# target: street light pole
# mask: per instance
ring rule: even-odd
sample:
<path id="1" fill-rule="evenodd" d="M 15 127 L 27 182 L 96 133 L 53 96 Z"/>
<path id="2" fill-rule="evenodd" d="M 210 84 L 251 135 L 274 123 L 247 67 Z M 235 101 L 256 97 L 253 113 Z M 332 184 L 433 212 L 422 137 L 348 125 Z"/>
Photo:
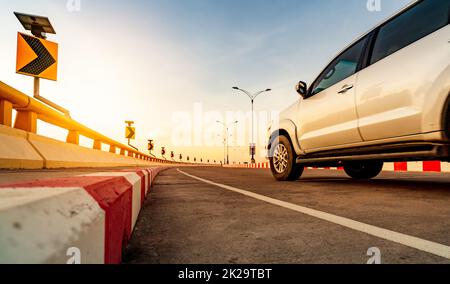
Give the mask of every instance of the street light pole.
<path id="1" fill-rule="evenodd" d="M 229 129 L 227 127 L 226 136 L 227 134 L 226 141 L 226 164 L 229 165 L 229 135 L 228 137 L 229 133 Z"/>
<path id="2" fill-rule="evenodd" d="M 217 135 L 217 137 L 219 137 L 224 140 L 222 140 L 223 148 L 223 161 L 222 159 L 224 166 L 226 163 L 226 141 L 225 137 L 224 137 L 221 135 Z"/>
<path id="3" fill-rule="evenodd" d="M 226 138 L 221 135 L 218 135 L 218 138 L 219 136 L 222 140 L 223 150 L 223 161 L 222 159 L 224 166 L 226 163 Z"/>
<path id="4" fill-rule="evenodd" d="M 272 91 L 271 89 L 267 89 L 263 91 L 260 91 L 254 94 L 252 94 L 249 92 L 245 90 L 238 87 L 233 87 L 234 90 L 236 90 L 240 91 L 244 93 L 250 98 L 251 102 L 252 120 L 251 118 L 252 123 L 252 127 L 251 133 L 252 131 L 251 141 L 252 139 L 251 146 L 251 163 L 254 164 L 256 163 L 253 147 L 256 147 L 254 139 L 254 102 L 257 97 L 261 94 L 263 93 Z"/>
<path id="5" fill-rule="evenodd" d="M 218 121 L 216 122 L 224 126 L 224 128 L 226 131 L 226 137 L 224 142 L 226 149 L 226 160 L 225 162 L 228 166 L 229 164 L 229 125 L 225 124 L 224 122 Z M 234 125 L 238 123 L 238 121 L 233 122 L 233 126 Z"/>

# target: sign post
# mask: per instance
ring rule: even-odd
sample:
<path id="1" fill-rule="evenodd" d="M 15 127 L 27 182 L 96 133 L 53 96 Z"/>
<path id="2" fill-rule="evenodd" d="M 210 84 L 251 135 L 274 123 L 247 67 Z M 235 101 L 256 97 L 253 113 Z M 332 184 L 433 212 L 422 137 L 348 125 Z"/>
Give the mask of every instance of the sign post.
<path id="1" fill-rule="evenodd" d="M 135 140 L 136 134 L 136 130 L 133 126 L 135 122 L 133 121 L 125 121 L 125 122 L 127 125 L 125 129 L 125 137 L 128 141 L 128 145 L 137 151 L 138 151 L 138 148 L 132 145 L 131 144 L 131 140 Z"/>
<path id="2" fill-rule="evenodd" d="M 149 153 L 152 157 L 156 157 L 152 154 L 152 152 L 154 149 L 154 140 L 148 140 L 148 149 Z"/>
<path id="3" fill-rule="evenodd" d="M 56 33 L 47 17 L 37 16 L 14 12 L 15 15 L 26 30 L 30 30 L 33 36 L 18 32 L 17 45 L 16 73 L 28 76 L 34 77 L 34 86 L 33 97 L 38 100 L 61 112 L 70 118 L 70 112 L 66 109 L 51 101 L 40 96 L 40 78 L 44 79 L 57 81 L 58 58 L 58 44 L 50 41 L 46 41 L 46 33 L 55 34 Z"/>

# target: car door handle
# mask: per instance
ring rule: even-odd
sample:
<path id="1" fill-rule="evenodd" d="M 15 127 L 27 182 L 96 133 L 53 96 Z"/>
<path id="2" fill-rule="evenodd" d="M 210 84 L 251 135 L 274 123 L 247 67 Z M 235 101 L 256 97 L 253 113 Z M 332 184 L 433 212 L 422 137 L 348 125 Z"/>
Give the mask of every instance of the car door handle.
<path id="1" fill-rule="evenodd" d="M 342 94 L 343 94 L 350 90 L 355 86 L 351 85 L 344 85 L 340 91 L 337 93 Z"/>

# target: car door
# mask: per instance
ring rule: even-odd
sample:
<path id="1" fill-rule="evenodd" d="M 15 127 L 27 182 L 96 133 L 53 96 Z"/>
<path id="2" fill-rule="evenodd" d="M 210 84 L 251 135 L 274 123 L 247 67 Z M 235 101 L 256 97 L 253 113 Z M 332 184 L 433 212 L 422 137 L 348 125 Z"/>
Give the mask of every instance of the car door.
<path id="1" fill-rule="evenodd" d="M 425 115 L 424 106 L 432 103 L 427 94 L 444 69 L 448 67 L 449 44 L 450 36 L 449 20 L 450 0 L 425 0 L 418 3 L 381 26 L 376 32 L 377 35 L 373 44 L 372 51 L 367 63 L 368 67 L 359 72 L 356 100 L 361 135 L 365 141 L 372 141 L 414 135 L 439 130 L 441 125 L 426 125 L 422 123 Z"/>
<path id="2" fill-rule="evenodd" d="M 362 56 L 367 44 L 367 36 L 350 47 L 336 58 L 322 73 L 312 85 L 309 90 L 309 96 L 299 103 L 298 120 L 298 135 L 300 144 L 303 150 L 307 152 L 312 152 L 326 148 L 361 142 L 363 142 L 358 130 L 358 117 L 356 112 L 355 99 L 355 91 L 357 83 L 357 72 L 360 67 Z"/>

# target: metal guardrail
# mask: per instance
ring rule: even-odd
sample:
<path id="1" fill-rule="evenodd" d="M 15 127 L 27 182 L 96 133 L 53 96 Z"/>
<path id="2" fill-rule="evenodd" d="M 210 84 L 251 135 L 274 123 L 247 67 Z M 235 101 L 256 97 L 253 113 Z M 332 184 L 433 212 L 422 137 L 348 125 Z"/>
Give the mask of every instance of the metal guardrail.
<path id="1" fill-rule="evenodd" d="M 178 163 L 173 161 L 158 159 L 138 151 L 128 146 L 118 142 L 103 135 L 79 123 L 67 116 L 33 98 L 28 96 L 8 85 L 0 81 L 0 124 L 33 133 L 37 133 L 37 119 L 59 127 L 68 130 L 66 142 L 72 144 L 79 145 L 79 139 L 80 135 L 94 140 L 93 149 L 101 151 L 103 143 L 110 146 L 109 152 L 116 154 L 119 150 L 119 155 L 131 157 L 152 162 L 172 164 Z M 16 118 L 13 126 L 12 117 L 12 113 L 13 109 L 17 111 Z"/>

